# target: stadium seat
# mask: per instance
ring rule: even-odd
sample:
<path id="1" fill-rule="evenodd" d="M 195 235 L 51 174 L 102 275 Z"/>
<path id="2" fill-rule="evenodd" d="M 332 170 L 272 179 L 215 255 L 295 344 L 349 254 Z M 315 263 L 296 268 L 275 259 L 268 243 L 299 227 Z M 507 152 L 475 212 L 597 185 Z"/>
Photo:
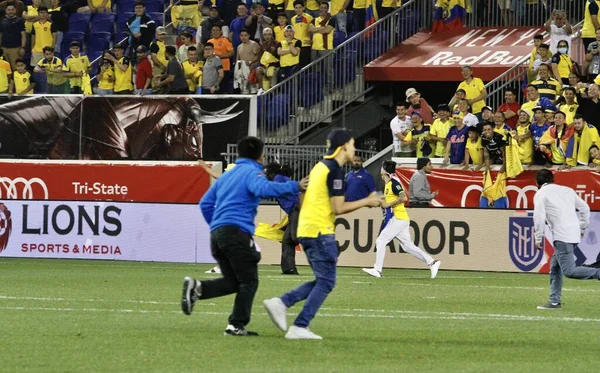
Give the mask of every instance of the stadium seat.
<path id="1" fill-rule="evenodd" d="M 346 40 L 346 36 L 343 32 L 337 31 L 336 32 L 335 30 L 333 39 L 334 47 L 336 47 L 338 46 Z"/>
<path id="2" fill-rule="evenodd" d="M 322 83 L 321 72 L 313 72 L 315 73 L 303 74 L 299 75 L 300 79 L 299 80 L 300 84 L 299 91 L 299 106 L 307 108 L 307 107 L 311 107 L 323 100 L 324 94 L 324 84 Z"/>
<path id="3" fill-rule="evenodd" d="M 96 76 L 99 70 L 99 66 L 101 61 L 101 57 L 103 52 L 93 52 L 87 55 L 92 66 L 92 68 L 90 74 L 91 77 Z"/>
<path id="4" fill-rule="evenodd" d="M 113 42 L 114 44 L 119 43 L 125 47 L 128 43 L 128 40 L 123 41 L 124 39 L 128 39 L 129 36 L 125 33 L 118 33 L 113 35 Z"/>
<path id="5" fill-rule="evenodd" d="M 90 22 L 85 20 L 80 19 L 73 21 L 69 21 L 69 32 L 77 32 L 86 34 L 89 32 Z"/>
<path id="6" fill-rule="evenodd" d="M 154 13 L 147 13 L 148 16 L 155 21 L 157 27 L 159 26 L 163 26 L 163 13 L 161 12 L 156 12 Z"/>
<path id="7" fill-rule="evenodd" d="M 338 66 L 341 68 L 334 69 L 335 73 L 335 87 L 339 88 L 343 87 L 356 79 L 356 70 L 358 62 L 358 53 L 355 51 L 347 51 L 346 55 L 340 56 L 336 55 L 334 66 Z"/>
<path id="8" fill-rule="evenodd" d="M 108 32 L 113 33 L 114 31 L 115 15 L 111 13 L 100 13 L 95 15 L 92 19 L 91 24 L 91 33 L 102 32 Z"/>
<path id="9" fill-rule="evenodd" d="M 134 0 L 119 0 L 119 1 L 117 5 L 118 14 L 126 13 L 135 11 L 134 10 L 134 6 L 135 2 Z"/>
<path id="10" fill-rule="evenodd" d="M 164 9 L 164 5 L 165 4 L 160 1 L 147 1 L 146 4 L 146 13 L 159 13 L 157 12 L 163 13 L 165 8 Z"/>
<path id="11" fill-rule="evenodd" d="M 87 47 L 88 53 L 96 52 L 100 52 L 106 50 L 110 48 L 110 43 L 112 38 L 112 34 L 107 32 L 101 32 L 97 33 L 93 33 L 88 36 L 88 43 Z"/>
<path id="12" fill-rule="evenodd" d="M 122 22 L 127 22 L 127 20 L 133 16 L 134 16 L 134 13 L 132 12 L 119 12 L 117 16 L 117 23 Z"/>
<path id="13" fill-rule="evenodd" d="M 84 21 L 89 24 L 91 20 L 91 16 L 93 16 L 89 13 L 74 13 L 70 15 L 69 19 L 69 23 L 73 22 Z"/>

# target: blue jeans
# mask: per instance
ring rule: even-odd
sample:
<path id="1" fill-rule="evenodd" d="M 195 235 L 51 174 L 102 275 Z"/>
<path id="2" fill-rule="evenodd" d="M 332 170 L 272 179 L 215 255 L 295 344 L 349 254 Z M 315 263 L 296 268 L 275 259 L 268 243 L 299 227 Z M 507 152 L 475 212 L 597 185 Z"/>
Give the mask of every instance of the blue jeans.
<path id="1" fill-rule="evenodd" d="M 314 317 L 330 292 L 334 289 L 336 282 L 336 268 L 338 252 L 335 235 L 332 234 L 328 235 L 320 235 L 316 238 L 300 238 L 299 240 L 305 252 L 310 265 L 315 275 L 315 280 L 304 284 L 292 291 L 282 296 L 281 299 L 284 304 L 288 308 L 301 301 L 306 300 L 304 307 L 294 322 L 295 326 L 306 328 Z"/>
<path id="2" fill-rule="evenodd" d="M 103 89 L 98 88 L 97 93 L 101 96 L 113 95 L 114 91 L 113 90 L 109 90 Z"/>
<path id="3" fill-rule="evenodd" d="M 600 269 L 584 267 L 577 267 L 574 258 L 574 250 L 577 246 L 577 244 L 567 243 L 560 241 L 553 241 L 555 252 L 551 260 L 550 275 L 550 302 L 561 303 L 561 294 L 563 279 L 563 275 L 569 278 L 580 279 L 600 279 Z"/>
<path id="4" fill-rule="evenodd" d="M 336 21 L 336 26 L 338 31 L 343 32 L 347 37 L 347 27 L 346 29 L 347 21 L 347 16 L 345 11 L 342 11 L 337 13 L 335 17 Z"/>

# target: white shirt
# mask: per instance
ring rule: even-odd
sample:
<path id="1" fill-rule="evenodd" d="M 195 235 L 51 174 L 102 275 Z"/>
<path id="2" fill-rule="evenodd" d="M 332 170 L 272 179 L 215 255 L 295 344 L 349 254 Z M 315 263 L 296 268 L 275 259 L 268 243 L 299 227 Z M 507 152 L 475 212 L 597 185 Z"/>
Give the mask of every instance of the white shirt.
<path id="1" fill-rule="evenodd" d="M 390 121 L 390 126 L 393 136 L 394 152 L 411 152 L 416 150 L 414 144 L 405 145 L 398 139 L 397 134 L 412 130 L 413 127 L 411 117 L 407 116 L 402 120 L 396 116 Z"/>
<path id="2" fill-rule="evenodd" d="M 464 117 L 463 119 L 463 123 L 468 127 L 478 126 L 479 120 L 475 115 L 471 113 L 467 113 Z"/>
<path id="3" fill-rule="evenodd" d="M 553 240 L 576 244 L 580 242 L 581 234 L 587 227 L 589 223 L 590 213 L 590 209 L 586 202 L 581 199 L 571 188 L 554 184 L 544 184 L 534 197 L 534 222 L 535 240 L 537 244 L 543 241 L 546 223 L 550 228 Z"/>
<path id="4" fill-rule="evenodd" d="M 564 26 L 560 28 L 555 25 L 556 24 L 551 24 L 551 28 L 550 33 L 551 37 L 550 44 L 550 50 L 553 56 L 557 52 L 557 48 L 558 42 L 562 40 L 566 40 L 568 44 L 569 48 L 568 54 L 572 56 L 571 49 L 571 37 L 566 31 Z"/>

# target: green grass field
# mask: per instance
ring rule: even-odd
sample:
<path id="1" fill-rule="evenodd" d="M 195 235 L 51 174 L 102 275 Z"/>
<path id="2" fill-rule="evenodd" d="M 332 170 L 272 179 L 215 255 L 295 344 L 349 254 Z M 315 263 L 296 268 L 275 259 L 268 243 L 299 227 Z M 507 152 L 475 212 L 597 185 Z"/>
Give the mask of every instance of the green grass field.
<path id="1" fill-rule="evenodd" d="M 340 268 L 338 284 L 311 326 L 316 333 L 324 337 L 324 341 L 290 341 L 271 323 L 262 306 L 262 300 L 278 295 L 312 278 L 309 268 L 300 268 L 301 277 L 281 276 L 277 267 L 261 266 L 261 280 L 249 329 L 261 333 L 260 337 L 223 337 L 233 297 L 225 297 L 197 303 L 193 316 L 184 316 L 179 305 L 182 278 L 187 275 L 202 278 L 218 275 L 203 275 L 209 265 L 84 261 L 0 259 L 0 372 L 347 372 L 573 372 L 593 370 L 600 359 L 599 283 L 592 281 L 565 280 L 562 310 L 538 311 L 535 305 L 547 302 L 548 280 L 546 275 L 456 272 L 441 270 L 436 280 L 429 280 L 429 271 L 386 270 L 381 280 L 370 277 L 357 268 Z M 299 310 L 297 305 L 288 312 L 290 324 Z"/>

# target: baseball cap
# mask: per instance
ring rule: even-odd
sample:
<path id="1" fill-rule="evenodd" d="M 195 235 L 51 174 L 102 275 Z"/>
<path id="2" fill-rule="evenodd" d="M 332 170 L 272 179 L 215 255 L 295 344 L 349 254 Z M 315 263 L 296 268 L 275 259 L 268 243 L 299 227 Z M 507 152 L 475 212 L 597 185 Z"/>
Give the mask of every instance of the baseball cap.
<path id="1" fill-rule="evenodd" d="M 482 112 L 483 110 L 487 110 L 493 112 L 493 109 L 489 106 L 485 106 L 482 108 Z"/>
<path id="2" fill-rule="evenodd" d="M 211 5 L 213 6 L 210 6 L 209 10 L 210 10 L 214 9 L 218 11 L 219 10 L 217 6 L 215 5 Z"/>
<path id="3" fill-rule="evenodd" d="M 415 88 L 410 88 L 405 91 L 406 96 L 406 101 L 408 101 L 410 97 L 416 94 L 419 94 Z"/>
<path id="4" fill-rule="evenodd" d="M 146 53 L 147 51 L 147 50 L 146 46 L 142 45 L 141 45 L 137 47 L 136 50 L 137 53 Z"/>
<path id="5" fill-rule="evenodd" d="M 72 41 L 69 46 L 72 47 L 81 47 L 80 43 L 77 41 Z"/>
<path id="6" fill-rule="evenodd" d="M 533 107 L 532 111 L 535 112 L 539 110 L 540 111 L 544 111 L 544 108 L 543 107 L 538 105 L 538 106 Z"/>
<path id="7" fill-rule="evenodd" d="M 327 138 L 327 152 L 324 158 L 334 158 L 339 152 L 339 148 L 341 147 L 353 138 L 352 134 L 348 130 L 340 129 L 333 129 L 329 134 Z"/>
<path id="8" fill-rule="evenodd" d="M 554 109 L 550 107 L 547 108 L 543 111 L 546 113 L 554 113 L 558 112 Z"/>
<path id="9" fill-rule="evenodd" d="M 411 114 L 411 116 L 416 115 L 422 118 L 421 114 L 419 114 L 421 113 L 417 111 L 413 111 Z"/>
<path id="10" fill-rule="evenodd" d="M 450 112 L 451 111 L 450 107 L 446 104 L 441 104 L 437 106 L 437 111 L 446 111 Z"/>
<path id="11" fill-rule="evenodd" d="M 156 34 L 160 34 L 162 35 L 166 34 L 166 31 L 164 27 L 160 26 L 156 28 Z"/>
<path id="12" fill-rule="evenodd" d="M 531 117 L 531 112 L 528 110 L 519 109 L 517 114 L 520 115 L 521 113 L 525 113 L 528 117 Z"/>

